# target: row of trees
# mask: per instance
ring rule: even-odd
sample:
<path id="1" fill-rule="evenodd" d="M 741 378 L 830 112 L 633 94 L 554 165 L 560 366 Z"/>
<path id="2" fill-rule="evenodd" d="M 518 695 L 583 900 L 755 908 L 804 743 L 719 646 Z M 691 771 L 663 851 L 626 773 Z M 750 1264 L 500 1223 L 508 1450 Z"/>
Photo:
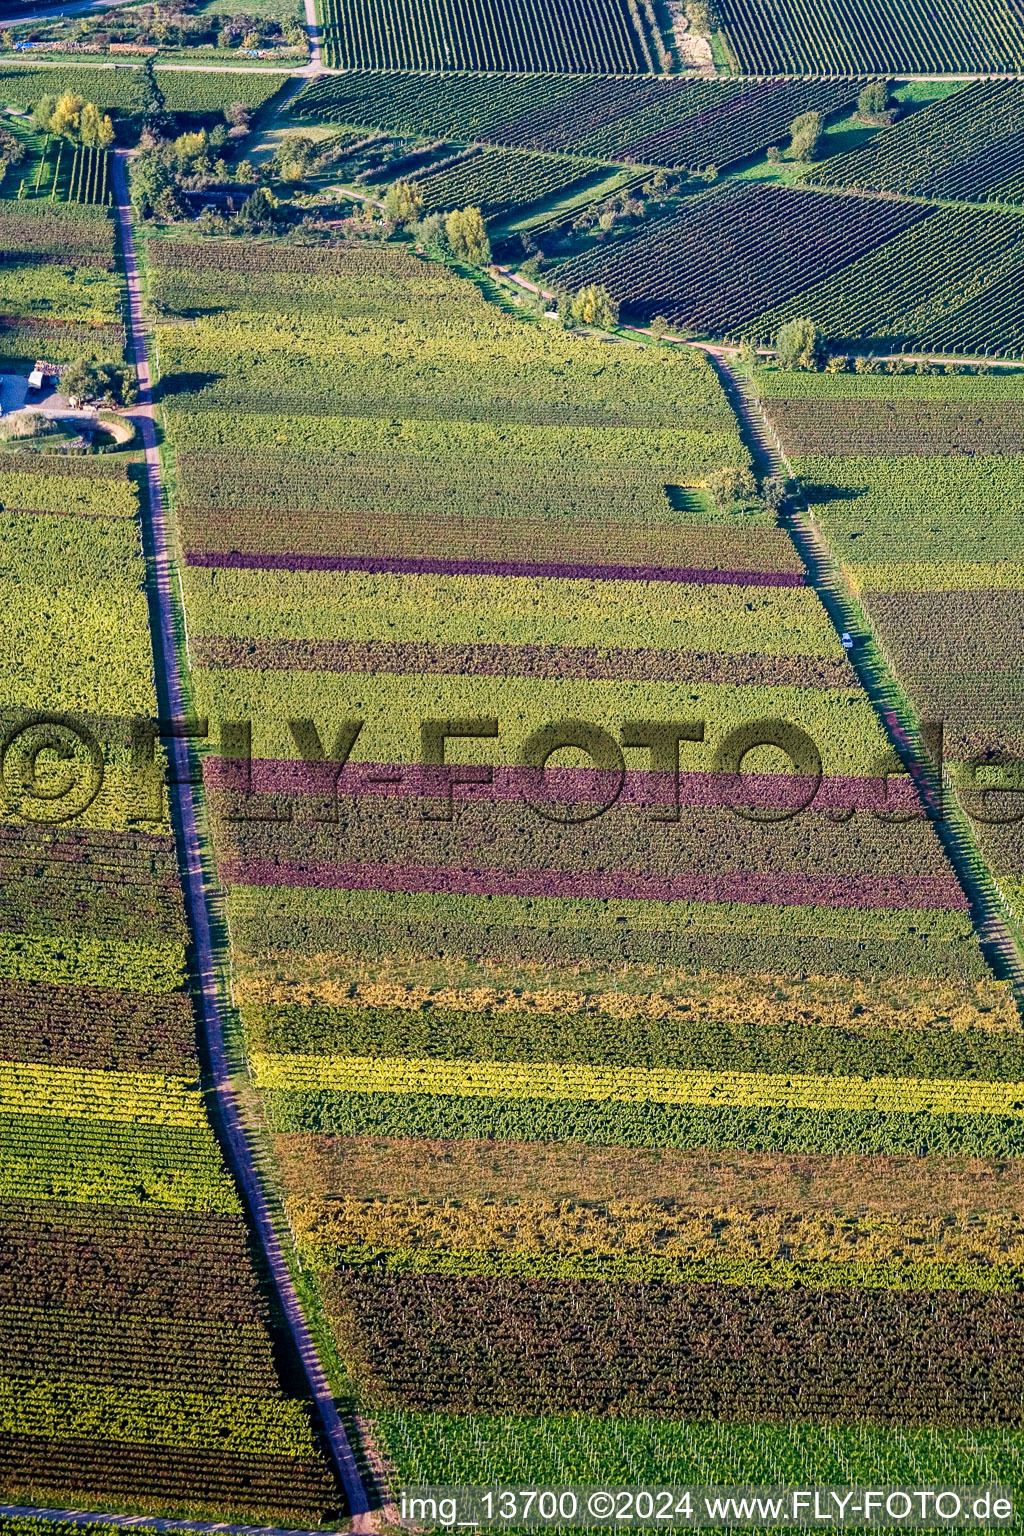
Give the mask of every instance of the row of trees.
<path id="1" fill-rule="evenodd" d="M 486 265 L 491 259 L 491 247 L 480 207 L 471 206 L 445 213 L 435 212 L 422 217 L 423 200 L 420 188 L 413 182 L 399 180 L 388 185 L 384 201 L 385 217 L 397 227 L 408 230 L 420 243 L 478 267 Z"/>
<path id="2" fill-rule="evenodd" d="M 107 149 L 114 143 L 115 133 L 110 115 L 100 113 L 96 105 L 69 89 L 59 97 L 47 95 L 39 99 L 33 108 L 32 119 L 34 126 L 43 132 L 86 147 Z"/>
<path id="3" fill-rule="evenodd" d="M 937 364 L 922 360 L 914 362 L 901 358 L 885 359 L 869 355 L 852 356 L 831 351 L 828 339 L 811 317 L 796 317 L 780 327 L 774 338 L 775 362 L 784 369 L 801 371 L 854 372 L 861 374 L 891 373 L 896 374 L 966 373 L 989 372 L 987 364 Z M 748 341 L 741 349 L 741 359 L 746 366 L 753 366 L 758 360 L 756 349 Z"/>

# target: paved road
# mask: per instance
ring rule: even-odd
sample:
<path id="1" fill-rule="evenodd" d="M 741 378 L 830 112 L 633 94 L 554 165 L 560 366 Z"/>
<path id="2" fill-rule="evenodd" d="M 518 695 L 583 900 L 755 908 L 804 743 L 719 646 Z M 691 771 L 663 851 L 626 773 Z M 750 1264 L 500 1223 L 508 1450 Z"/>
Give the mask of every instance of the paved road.
<path id="1" fill-rule="evenodd" d="M 26 13 L 9 17 L 0 18 L 0 25 L 5 28 L 18 25 L 55 20 L 62 16 L 80 15 L 92 10 L 111 8 L 111 0 L 74 0 L 74 3 L 51 6 L 41 5 Z"/>
<path id="2" fill-rule="evenodd" d="M 374 1525 L 356 1459 L 338 1412 L 293 1284 L 252 1157 L 230 1073 L 214 963 L 206 885 L 202 868 L 194 789 L 189 780 L 188 741 L 176 738 L 167 742 L 176 784 L 170 789 L 185 861 L 185 891 L 198 967 L 204 1026 L 212 1076 L 231 1168 L 244 1193 L 293 1340 L 322 1423 L 337 1473 L 346 1492 L 355 1532 L 372 1532 Z M 125 151 L 115 154 L 114 183 L 129 304 L 129 327 L 138 375 L 141 405 L 132 414 L 144 442 L 149 499 L 147 522 L 156 577 L 154 641 L 161 716 L 179 720 L 184 716 L 182 683 L 175 641 L 170 562 L 148 358 L 127 182 Z"/>
<path id="3" fill-rule="evenodd" d="M 130 1530 L 199 1533 L 203 1536 L 259 1536 L 325 1536 L 323 1531 L 304 1531 L 291 1528 L 259 1527 L 173 1519 L 149 1516 L 121 1515 L 90 1511 L 54 1508 L 47 1506 L 27 1506 L 0 1504 L 0 1519 L 21 1519 L 30 1518 L 37 1521 L 73 1525 L 87 1531 L 92 1525 L 115 1526 Z"/>

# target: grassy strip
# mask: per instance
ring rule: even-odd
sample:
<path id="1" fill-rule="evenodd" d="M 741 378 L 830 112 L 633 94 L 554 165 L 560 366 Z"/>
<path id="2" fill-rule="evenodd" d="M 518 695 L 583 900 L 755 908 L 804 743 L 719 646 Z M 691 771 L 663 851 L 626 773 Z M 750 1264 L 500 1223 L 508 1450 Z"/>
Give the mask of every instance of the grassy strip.
<path id="1" fill-rule="evenodd" d="M 738 1210 L 716 1201 L 697 1206 L 671 1199 L 553 1200 L 527 1195 L 515 1199 L 510 1190 L 505 1198 L 475 1199 L 457 1193 L 439 1200 L 299 1196 L 289 1201 L 289 1217 L 301 1248 L 319 1268 L 359 1262 L 409 1270 L 421 1265 L 424 1271 L 518 1273 L 516 1265 L 575 1263 L 615 1266 L 616 1262 L 710 1266 L 709 1279 L 729 1278 L 754 1267 L 782 1277 L 769 1283 L 792 1284 L 800 1266 L 830 1266 L 870 1277 L 856 1282 L 886 1286 L 901 1274 L 921 1271 L 950 1277 L 951 1288 L 975 1288 L 974 1275 L 983 1289 L 994 1268 L 1005 1276 L 994 1288 L 1015 1288 L 1006 1276 L 1024 1266 L 1024 1223 L 1007 1210 L 921 1215 L 900 1211 L 859 1212 L 854 1208 L 790 1210 L 783 1190 L 780 1205 Z M 448 1253 L 457 1269 L 446 1270 Z"/>
<path id="2" fill-rule="evenodd" d="M 643 582 L 478 575 L 457 576 L 207 570 L 189 568 L 189 588 L 196 612 L 195 629 L 229 637 L 425 641 L 438 644 L 564 645 L 568 636 L 573 647 L 616 647 L 781 656 L 843 657 L 838 639 L 811 589 L 673 582 Z"/>
<path id="3" fill-rule="evenodd" d="M 231 895 L 232 927 L 247 918 L 265 925 L 272 917 L 290 922 L 297 930 L 316 913 L 336 924 L 338 935 L 354 923 L 397 924 L 405 920 L 441 927 L 457 920 L 484 930 L 500 924 L 543 931 L 615 929 L 621 927 L 655 932 L 692 930 L 717 936 L 778 933 L 790 938 L 838 940 L 854 936 L 859 940 L 927 938 L 937 944 L 955 946 L 972 938 L 969 920 L 962 913 L 946 911 L 846 909 L 808 906 L 777 908 L 761 904 L 645 901 L 626 898 L 562 898 L 460 895 L 238 886 Z"/>
<path id="4" fill-rule="evenodd" d="M 869 774 L 887 746 L 871 706 L 859 689 L 764 688 L 646 681 L 642 683 L 509 678 L 378 675 L 369 689 L 365 676 L 343 674 L 239 672 L 224 669 L 198 670 L 193 674 L 198 711 L 215 719 L 250 719 L 261 724 L 254 750 L 257 756 L 289 757 L 295 753 L 287 718 L 340 719 L 361 715 L 366 719 L 350 760 L 401 763 L 418 760 L 420 749 L 418 724 L 422 719 L 496 715 L 503 727 L 498 741 L 464 743 L 464 761 L 515 764 L 527 735 L 556 719 L 581 718 L 617 733 L 626 718 L 703 719 L 707 722 L 705 746 L 695 746 L 688 766 L 709 770 L 714 749 L 728 732 L 755 719 L 783 717 L 799 725 L 817 743 L 825 774 Z"/>
<path id="5" fill-rule="evenodd" d="M 0 1062 L 0 1115 L 21 1114 L 135 1122 L 181 1129 L 200 1130 L 206 1123 L 202 1100 L 193 1081 L 161 1074 L 134 1072 L 118 1072 L 27 1063 Z"/>
<path id="6" fill-rule="evenodd" d="M 99 325 L 113 325 L 121 319 L 121 289 L 117 275 L 92 266 L 74 267 L 72 254 L 68 268 L 11 260 L 0 267 L 0 312 L 6 315 L 35 316 L 48 320 L 62 319 Z"/>
<path id="7" fill-rule="evenodd" d="M 69 464 L 69 471 L 61 472 L 59 467 L 48 464 L 44 473 L 6 469 L 0 470 L 0 505 L 34 511 L 118 518 L 136 518 L 139 510 L 137 488 L 125 474 L 96 476 L 75 474 L 73 459 Z M 76 536 L 85 538 L 89 536 L 76 529 Z"/>
<path id="8" fill-rule="evenodd" d="M 606 1281 L 610 1283 L 708 1283 L 776 1288 L 864 1289 L 893 1291 L 964 1290 L 992 1293 L 1019 1291 L 1024 1276 L 1024 1266 L 1005 1265 L 897 1262 L 764 1261 L 736 1258 L 686 1260 L 655 1253 L 585 1254 L 514 1249 L 499 1251 L 412 1247 L 397 1249 L 378 1249 L 363 1245 L 335 1245 L 302 1241 L 298 1249 L 307 1263 L 322 1271 L 342 1266 L 369 1266 L 397 1274 L 437 1275 Z"/>
<path id="9" fill-rule="evenodd" d="M 22 1108 L 0 1116 L 0 1198 L 107 1205 L 153 1206 L 182 1211 L 219 1211 L 236 1214 L 242 1208 L 208 1124 L 185 1130 L 141 1121 L 90 1119 L 64 1114 L 32 1114 Z"/>
<path id="10" fill-rule="evenodd" d="M 688 1221 L 718 1208 L 729 1213 L 728 1232 L 746 1231 L 750 1222 L 785 1223 L 802 1232 L 805 1224 L 840 1219 L 838 1212 L 856 1212 L 855 1239 L 895 1223 L 895 1232 L 933 1230 L 955 1212 L 959 1223 L 978 1215 L 982 1223 L 1022 1208 L 1024 1163 L 932 1156 L 785 1155 L 778 1152 L 678 1150 L 545 1142 L 321 1136 L 298 1133 L 274 1138 L 284 1185 L 292 1206 L 312 1212 L 348 1209 L 343 1202 L 408 1202 L 410 1209 L 444 1211 L 446 1220 L 462 1221 L 462 1209 L 514 1202 L 520 1212 L 548 1206 L 605 1214 L 633 1210 L 683 1213 Z"/>

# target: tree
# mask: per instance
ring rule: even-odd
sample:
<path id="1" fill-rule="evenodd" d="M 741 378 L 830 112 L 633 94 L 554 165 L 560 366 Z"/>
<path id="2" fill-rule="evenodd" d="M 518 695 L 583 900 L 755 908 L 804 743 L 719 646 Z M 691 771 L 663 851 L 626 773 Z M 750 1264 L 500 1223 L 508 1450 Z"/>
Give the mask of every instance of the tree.
<path id="1" fill-rule="evenodd" d="M 282 181 L 290 182 L 301 181 L 310 171 L 315 152 L 314 141 L 307 136 L 297 133 L 290 133 L 282 139 L 268 167 L 271 175 Z"/>
<path id="2" fill-rule="evenodd" d="M 243 202 L 239 211 L 239 217 L 243 222 L 251 224 L 260 224 L 274 221 L 279 204 L 277 199 L 266 187 L 257 187 Z"/>
<path id="3" fill-rule="evenodd" d="M 130 198 L 135 215 L 143 220 L 153 218 L 161 205 L 166 206 L 165 194 L 173 190 L 174 178 L 172 170 L 154 149 L 148 149 L 140 152 L 130 164 Z"/>
<path id="4" fill-rule="evenodd" d="M 788 158 L 804 163 L 813 160 L 823 127 L 823 118 L 821 112 L 809 111 L 796 116 L 791 126 L 791 143 L 786 153 Z"/>
<path id="5" fill-rule="evenodd" d="M 60 389 L 62 394 L 80 399 L 102 397 L 112 406 L 118 406 L 125 402 L 126 384 L 125 371 L 117 365 L 81 358 L 60 371 Z M 132 393 L 129 386 L 127 393 Z"/>
<path id="6" fill-rule="evenodd" d="M 109 148 L 115 137 L 112 121 L 109 115 L 101 115 L 94 103 L 87 101 L 80 111 L 79 137 L 83 146 L 104 149 Z"/>
<path id="7" fill-rule="evenodd" d="M 741 503 L 749 502 L 757 497 L 757 483 L 753 473 L 749 467 L 730 467 L 715 470 L 708 476 L 707 487 L 717 507 L 723 509 Z"/>
<path id="8" fill-rule="evenodd" d="M 165 97 L 157 82 L 154 70 L 152 55 L 146 60 L 139 74 L 140 107 L 139 114 L 141 125 L 155 135 L 160 135 L 172 127 L 172 119 L 166 108 Z"/>
<path id="9" fill-rule="evenodd" d="M 0 128 L 0 161 L 6 166 L 16 166 L 24 159 L 26 152 L 25 144 L 5 128 Z"/>
<path id="10" fill-rule="evenodd" d="M 448 251 L 448 244 L 444 217 L 439 213 L 434 212 L 422 219 L 412 228 L 411 232 L 416 240 L 427 247 L 433 247 L 445 255 Z"/>
<path id="11" fill-rule="evenodd" d="M 51 95 L 45 95 L 36 102 L 32 112 L 32 124 L 41 132 L 50 133 L 50 125 L 58 99 Z"/>
<path id="12" fill-rule="evenodd" d="M 783 478 L 772 476 L 763 481 L 761 489 L 761 498 L 767 510 L 777 512 L 782 508 L 786 500 L 788 492 L 787 481 Z"/>
<path id="13" fill-rule="evenodd" d="M 229 222 L 225 215 L 212 208 L 207 208 L 202 211 L 192 225 L 192 229 L 194 233 L 206 236 L 217 235 L 225 235 L 229 233 Z"/>
<path id="14" fill-rule="evenodd" d="M 454 210 L 445 216 L 445 229 L 449 246 L 454 256 L 476 266 L 484 266 L 490 259 L 490 245 L 480 207 L 469 206 L 462 210 Z"/>
<path id="15" fill-rule="evenodd" d="M 178 136 L 174 141 L 171 151 L 173 162 L 179 174 L 186 177 L 199 175 L 209 168 L 210 162 L 208 139 L 204 129 L 197 132 L 188 132 Z"/>
<path id="16" fill-rule="evenodd" d="M 650 320 L 648 328 L 649 333 L 653 339 L 660 341 L 666 333 L 668 328 L 668 323 L 664 316 L 658 315 Z"/>
<path id="17" fill-rule="evenodd" d="M 572 303 L 572 315 L 575 322 L 608 330 L 618 322 L 618 307 L 604 285 L 590 284 L 579 290 L 574 297 Z"/>
<path id="18" fill-rule="evenodd" d="M 389 184 L 385 197 L 385 213 L 396 225 L 405 226 L 415 222 L 419 217 L 423 203 L 422 193 L 419 187 L 407 181 L 400 180 Z"/>
<path id="19" fill-rule="evenodd" d="M 865 116 L 874 117 L 886 113 L 890 106 L 890 94 L 891 82 L 887 80 L 874 80 L 865 85 L 859 94 L 857 103 L 859 113 Z"/>
<path id="20" fill-rule="evenodd" d="M 248 130 L 251 118 L 252 109 L 246 102 L 237 101 L 229 104 L 224 110 L 224 117 L 229 126 L 242 128 Z"/>
<path id="21" fill-rule="evenodd" d="M 808 317 L 799 317 L 785 323 L 779 330 L 775 339 L 776 357 L 782 367 L 793 370 L 816 371 L 820 368 L 824 349 L 824 337 L 815 322 Z"/>
<path id="22" fill-rule="evenodd" d="M 79 139 L 82 110 L 88 105 L 83 97 L 69 90 L 58 99 L 48 126 L 48 131 L 55 136 L 75 140 Z"/>
<path id="23" fill-rule="evenodd" d="M 685 9 L 689 30 L 696 36 L 706 37 L 710 36 L 714 26 L 714 19 L 710 6 L 706 0 L 688 0 Z"/>

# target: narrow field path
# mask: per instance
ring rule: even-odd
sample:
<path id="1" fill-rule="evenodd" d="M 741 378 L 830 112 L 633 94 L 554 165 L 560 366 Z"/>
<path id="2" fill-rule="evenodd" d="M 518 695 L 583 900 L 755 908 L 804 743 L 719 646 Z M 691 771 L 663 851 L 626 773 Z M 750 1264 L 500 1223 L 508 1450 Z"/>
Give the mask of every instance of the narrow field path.
<path id="1" fill-rule="evenodd" d="M 323 67 L 321 47 L 322 37 L 316 7 L 316 0 L 304 0 L 304 11 L 310 47 L 310 60 L 303 73 L 315 74 L 320 72 Z"/>
<path id="2" fill-rule="evenodd" d="M 340 1418 L 291 1277 L 252 1156 L 230 1071 L 211 937 L 210 893 L 203 870 L 194 789 L 191 781 L 188 741 L 179 736 L 166 741 L 173 782 L 168 791 L 183 870 L 184 894 L 190 922 L 208 1058 L 225 1151 L 246 1203 L 330 1450 L 357 1531 L 373 1531 L 368 1500 L 353 1450 Z M 115 158 L 114 184 L 129 305 L 128 326 L 139 383 L 140 405 L 132 414 L 144 444 L 149 507 L 144 517 L 148 560 L 155 575 L 155 591 L 150 592 L 151 621 L 156 667 L 158 700 L 162 718 L 177 722 L 184 718 L 182 678 L 175 638 L 175 619 L 159 450 L 157 445 L 149 363 L 127 181 L 127 155 L 119 150 Z"/>
<path id="3" fill-rule="evenodd" d="M 791 501 L 782 519 L 806 565 L 811 583 L 838 633 L 848 632 L 857 642 L 848 653 L 858 678 L 879 717 L 897 757 L 917 785 L 922 801 L 967 897 L 973 921 L 983 947 L 997 971 L 1012 983 L 1019 1007 L 1024 1011 L 1024 964 L 1007 909 L 975 840 L 973 830 L 946 772 L 940 775 L 921 733 L 920 721 L 874 634 L 866 616 L 822 532 L 803 505 Z M 761 473 L 787 478 L 793 474 L 780 443 L 753 392 L 749 378 L 723 348 L 706 348 Z"/>

